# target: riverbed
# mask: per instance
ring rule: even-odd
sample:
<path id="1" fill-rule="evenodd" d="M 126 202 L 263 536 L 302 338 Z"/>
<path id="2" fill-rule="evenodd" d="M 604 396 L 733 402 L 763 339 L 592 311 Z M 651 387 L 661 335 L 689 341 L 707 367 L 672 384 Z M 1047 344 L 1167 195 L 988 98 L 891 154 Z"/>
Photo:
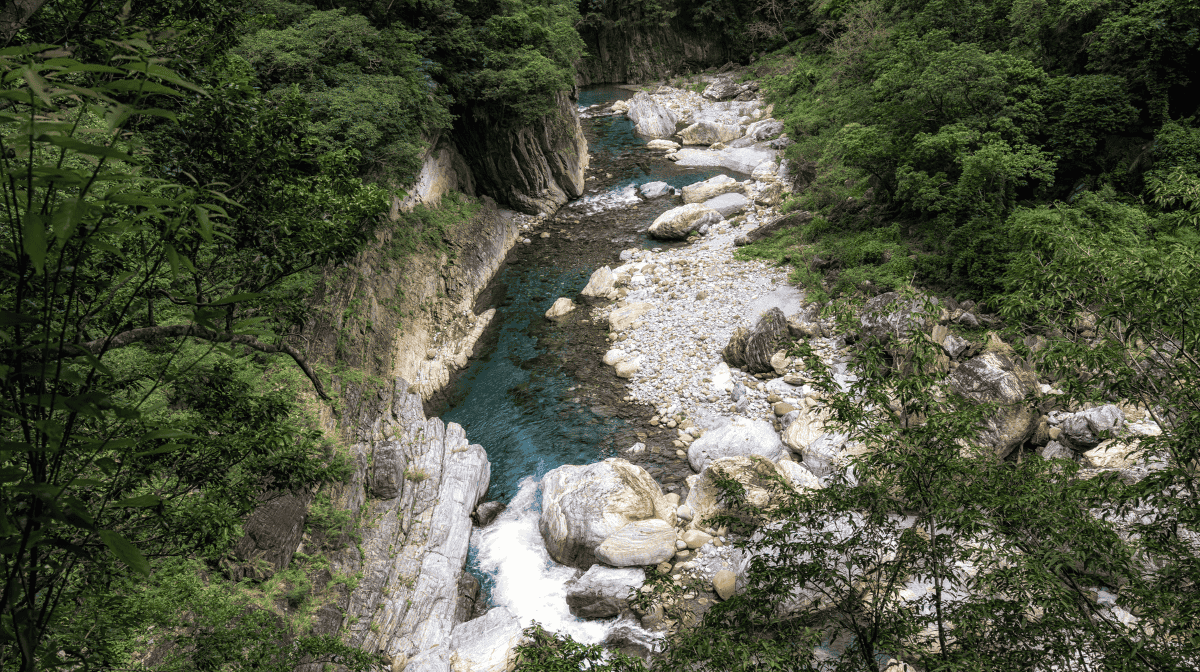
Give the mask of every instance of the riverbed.
<path id="1" fill-rule="evenodd" d="M 645 423 L 655 408 L 625 401 L 626 385 L 601 360 L 608 347 L 605 324 L 576 319 L 564 325 L 548 322 L 543 314 L 558 297 L 576 297 L 597 267 L 618 264 L 622 249 L 669 247 L 646 237 L 645 230 L 660 213 L 681 203 L 677 196 L 644 201 L 635 196 L 636 185 L 661 180 L 677 188 L 724 173 L 742 181 L 749 176 L 718 168 L 681 168 L 646 147 L 625 115 L 586 117 L 582 122 L 589 143 L 590 163 L 586 194 L 566 205 L 515 248 L 477 305 L 476 312 L 495 306 L 498 314 L 482 345 L 482 351 L 454 381 L 441 408 L 430 409 L 447 421 L 461 424 L 472 442 L 484 445 L 493 468 L 487 500 L 503 502 L 508 508 L 491 526 L 473 531 L 468 569 L 480 579 L 485 607 L 508 606 L 525 624 L 532 620 L 586 642 L 601 642 L 616 628 L 631 628 L 631 623 L 583 621 L 569 614 L 565 601 L 565 583 L 579 571 L 553 563 L 544 549 L 536 524 L 540 511 L 538 484 L 544 473 L 564 464 L 587 464 L 611 457 L 640 441 L 650 448 L 636 460 L 669 491 L 684 493 L 683 479 L 691 472 L 670 446 L 673 436 Z M 578 104 L 582 108 L 630 97 L 632 90 L 607 86 L 583 90 Z"/>

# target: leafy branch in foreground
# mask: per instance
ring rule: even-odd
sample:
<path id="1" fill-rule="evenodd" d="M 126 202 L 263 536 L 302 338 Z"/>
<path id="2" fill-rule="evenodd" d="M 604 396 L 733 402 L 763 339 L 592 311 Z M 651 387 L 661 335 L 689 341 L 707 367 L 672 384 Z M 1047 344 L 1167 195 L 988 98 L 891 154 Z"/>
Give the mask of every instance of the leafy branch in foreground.
<path id="1" fill-rule="evenodd" d="M 218 191 L 147 175 L 147 153 L 130 130 L 135 123 L 176 123 L 171 101 L 207 95 L 153 58 L 153 46 L 138 36 L 110 42 L 121 57 L 105 65 L 75 61 L 52 44 L 0 49 L 0 266 L 0 535 L 0 667 L 25 670 L 125 665 L 129 655 L 117 643 L 128 633 L 101 618 L 101 603 L 120 602 L 166 558 L 192 556 L 215 563 L 240 535 L 240 520 L 272 493 L 292 492 L 344 477 L 346 466 L 313 429 L 296 425 L 288 391 L 257 389 L 251 375 L 234 365 L 232 345 L 304 359 L 288 346 L 273 344 L 270 291 L 300 270 L 335 254 L 327 249 L 277 250 L 275 244 L 296 222 L 244 222 L 237 217 L 239 206 Z M 300 236 L 303 245 L 314 227 L 359 224 L 361 217 L 336 212 Z M 299 651 L 329 650 L 330 643 L 300 638 Z M 351 209 L 379 205 L 363 201 Z"/>

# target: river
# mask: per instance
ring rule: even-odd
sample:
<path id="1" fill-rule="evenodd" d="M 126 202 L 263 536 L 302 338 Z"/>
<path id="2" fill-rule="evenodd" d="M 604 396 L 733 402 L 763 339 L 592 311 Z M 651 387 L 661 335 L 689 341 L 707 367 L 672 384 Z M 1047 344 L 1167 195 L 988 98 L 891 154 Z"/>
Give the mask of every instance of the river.
<path id="1" fill-rule="evenodd" d="M 577 297 L 594 270 L 603 264 L 616 265 L 622 248 L 666 246 L 646 238 L 644 231 L 660 213 L 681 203 L 679 196 L 647 202 L 636 197 L 636 185 L 661 180 L 677 188 L 721 174 L 747 177 L 718 168 L 681 169 L 647 148 L 625 115 L 586 118 L 582 121 L 588 141 L 593 179 L 585 196 L 564 206 L 543 230 L 551 233 L 550 239 L 534 238 L 530 245 L 518 245 L 483 296 L 477 311 L 495 305 L 498 314 L 481 353 L 457 379 L 438 413 L 444 421 L 462 424 L 471 442 L 483 445 L 493 466 L 487 499 L 507 504 L 507 508 L 490 527 L 473 530 L 468 569 L 480 579 L 486 606 L 508 606 L 526 625 L 533 620 L 585 643 L 603 642 L 615 628 L 637 626 L 612 619 L 586 622 L 570 614 L 565 601 L 565 583 L 580 572 L 551 561 L 539 534 L 540 480 L 548 471 L 564 464 L 588 464 L 613 456 L 641 439 L 638 427 L 653 411 L 623 401 L 624 385 L 600 360 L 606 348 L 604 325 L 576 322 L 567 326 L 552 324 L 543 315 L 558 297 Z M 581 109 L 630 97 L 632 90 L 604 85 L 583 90 L 578 103 Z M 650 452 L 641 463 L 669 491 L 682 491 L 684 473 L 670 470 Z"/>

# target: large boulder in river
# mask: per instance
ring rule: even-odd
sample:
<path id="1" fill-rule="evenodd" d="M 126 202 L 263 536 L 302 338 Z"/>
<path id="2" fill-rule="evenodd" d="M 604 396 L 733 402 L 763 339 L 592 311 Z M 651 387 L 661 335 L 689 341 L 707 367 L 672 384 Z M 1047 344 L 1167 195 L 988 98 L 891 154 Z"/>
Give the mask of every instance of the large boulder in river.
<path id="1" fill-rule="evenodd" d="M 615 286 L 616 277 L 609 266 L 603 266 L 592 273 L 588 283 L 581 292 L 581 295 L 588 299 L 612 299 L 616 298 L 617 294 Z"/>
<path id="2" fill-rule="evenodd" d="M 644 571 L 638 568 L 616 568 L 594 565 L 583 575 L 566 583 L 566 600 L 571 613 L 580 618 L 608 618 L 629 611 L 628 598 L 644 584 L 645 578 Z M 672 532 L 672 551 L 674 548 L 674 533 Z"/>
<path id="3" fill-rule="evenodd" d="M 740 126 L 716 123 L 711 121 L 701 120 L 685 128 L 677 133 L 685 145 L 712 145 L 719 142 L 723 143 L 742 137 L 742 130 Z"/>
<path id="4" fill-rule="evenodd" d="M 997 409 L 983 421 L 976 442 L 993 450 L 997 457 L 1003 458 L 1031 435 L 1036 427 L 1039 416 L 1025 399 L 1039 389 L 1035 372 L 1022 360 L 1010 352 L 997 350 L 984 353 L 964 363 L 952 372 L 948 378 L 948 386 L 953 392 L 981 403 L 998 404 Z"/>
<path id="5" fill-rule="evenodd" d="M 744 191 L 744 187 L 741 183 L 726 175 L 717 175 L 712 178 L 685 186 L 681 189 L 684 203 L 701 203 L 723 194 L 736 192 L 740 193 Z"/>
<path id="6" fill-rule="evenodd" d="M 676 123 L 678 119 L 674 111 L 660 104 L 646 92 L 640 91 L 627 101 L 628 108 L 626 112 L 627 117 L 635 124 L 636 132 L 641 135 L 653 138 L 668 138 L 675 134 Z"/>
<path id="7" fill-rule="evenodd" d="M 648 232 L 651 237 L 662 240 L 685 240 L 690 232 L 722 221 L 720 213 L 701 204 L 693 203 L 668 210 L 658 217 L 650 227 Z"/>
<path id="8" fill-rule="evenodd" d="M 551 558 L 562 564 L 586 569 L 598 561 L 595 551 L 600 544 L 632 522 L 659 518 L 672 525 L 674 521 L 674 509 L 664 497 L 660 487 L 645 470 L 619 458 L 610 458 L 601 462 L 583 466 L 565 465 L 552 470 L 545 476 L 542 486 L 542 511 L 539 523 L 539 529 Z"/>
<path id="9" fill-rule="evenodd" d="M 723 357 L 730 366 L 741 368 L 748 372 L 755 373 L 772 371 L 771 358 L 778 351 L 778 347 L 789 335 L 787 319 L 779 308 L 772 308 L 765 312 L 753 328 L 748 330 L 741 326 L 736 330 L 723 350 Z"/>
<path id="10" fill-rule="evenodd" d="M 770 424 L 764 421 L 737 417 L 724 426 L 706 432 L 688 447 L 688 459 L 693 471 L 701 472 L 711 461 L 728 457 L 758 455 L 774 462 L 779 460 L 785 453 L 784 445 Z"/>

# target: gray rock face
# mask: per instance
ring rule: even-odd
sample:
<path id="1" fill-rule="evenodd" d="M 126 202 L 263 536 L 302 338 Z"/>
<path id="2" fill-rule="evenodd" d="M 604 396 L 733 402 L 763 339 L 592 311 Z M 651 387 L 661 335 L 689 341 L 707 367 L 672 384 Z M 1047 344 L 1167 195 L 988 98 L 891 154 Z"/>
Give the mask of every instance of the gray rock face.
<path id="1" fill-rule="evenodd" d="M 999 352 L 986 352 L 960 365 L 948 378 L 949 387 L 956 393 L 979 402 L 1000 404 L 996 411 L 985 420 L 978 436 L 978 442 L 993 449 L 1001 459 L 1028 438 L 1035 429 L 1039 415 L 1025 402 L 1025 397 L 1038 389 L 1035 373 L 1022 361 L 1010 354 Z"/>
<path id="2" fill-rule="evenodd" d="M 747 90 L 748 88 L 732 80 L 734 79 L 727 77 L 722 77 L 707 86 L 702 94 L 706 98 L 715 101 L 727 100 L 735 97 Z"/>
<path id="3" fill-rule="evenodd" d="M 615 567 L 630 567 L 652 565 L 668 560 L 675 554 L 676 529 L 663 520 L 656 518 L 631 522 L 604 540 L 593 552 L 597 560 Z"/>
<path id="4" fill-rule="evenodd" d="M 952 358 L 957 358 L 967 350 L 970 346 L 970 342 L 950 332 L 946 337 L 942 345 L 947 354 Z"/>
<path id="5" fill-rule="evenodd" d="M 672 192 L 672 188 L 666 182 L 658 181 L 643 184 L 639 187 L 639 191 L 644 198 L 653 199 L 668 195 Z"/>
<path id="6" fill-rule="evenodd" d="M 1124 414 L 1119 407 L 1110 404 L 1101 407 L 1085 410 L 1071 415 L 1061 420 L 1060 425 L 1063 435 L 1071 445 L 1082 448 L 1091 448 L 1100 444 L 1105 439 L 1101 435 L 1105 433 L 1113 434 L 1124 425 Z"/>
<path id="7" fill-rule="evenodd" d="M 788 337 L 788 322 L 782 311 L 777 308 L 772 308 L 762 315 L 753 329 L 747 330 L 740 328 L 733 334 L 723 353 L 726 362 L 733 367 L 738 367 L 753 373 L 772 371 L 771 358 L 778 349 L 780 342 Z"/>
<path id="8" fill-rule="evenodd" d="M 679 240 L 686 239 L 689 233 L 702 227 L 720 222 L 722 218 L 718 212 L 698 203 L 692 203 L 668 210 L 658 217 L 649 228 L 648 232 L 651 237 L 662 240 Z"/>
<path id="9" fill-rule="evenodd" d="M 905 300 L 898 292 L 889 292 L 870 299 L 865 305 L 860 321 L 864 335 L 876 338 L 884 338 L 890 335 L 902 339 L 910 336 L 917 331 L 922 331 L 928 328 L 929 319 L 922 315 L 923 311 L 932 311 L 936 309 L 937 298 L 929 299 L 929 307 L 925 306 L 925 301 L 920 297 Z"/>
<path id="10" fill-rule="evenodd" d="M 674 111 L 661 105 L 644 91 L 640 91 L 627 101 L 628 109 L 626 113 L 628 117 L 635 125 L 636 132 L 641 135 L 652 138 L 668 138 L 675 134 L 675 129 L 678 118 Z"/>
<path id="11" fill-rule="evenodd" d="M 1074 452 L 1057 441 L 1050 441 L 1047 445 L 1038 449 L 1037 454 L 1045 459 L 1074 459 Z"/>
<path id="12" fill-rule="evenodd" d="M 522 627 L 516 615 L 503 606 L 489 610 L 484 616 L 461 624 L 454 629 L 449 648 L 454 651 L 450 658 L 450 669 L 454 672 L 502 672 L 506 669 L 510 652 L 519 644 L 522 634 Z M 413 667 L 411 662 L 406 670 Z"/>
<path id="13" fill-rule="evenodd" d="M 740 127 L 731 125 L 721 124 L 705 120 L 701 120 L 682 130 L 678 133 L 684 145 L 711 145 L 721 142 L 727 142 L 742 137 L 742 131 Z"/>
<path id="14" fill-rule="evenodd" d="M 577 106 L 564 92 L 556 95 L 557 110 L 527 126 L 512 129 L 502 120 L 484 119 L 460 120 L 455 127 L 453 135 L 472 171 L 478 189 L 517 210 L 529 214 L 552 212 L 569 200 L 583 195 L 585 180 L 585 170 L 588 163 L 587 143 L 580 125 Z"/>
<path id="15" fill-rule="evenodd" d="M 733 421 L 720 428 L 709 431 L 691 444 L 687 450 L 689 463 L 694 471 L 700 472 L 713 460 L 729 457 L 738 457 L 758 455 L 776 463 L 783 455 L 786 449 L 771 425 L 767 422 L 735 417 Z"/>
<path id="16" fill-rule="evenodd" d="M 800 450 L 800 456 L 806 468 L 816 476 L 820 478 L 826 478 L 845 465 L 842 456 L 842 449 L 848 438 L 846 434 L 835 432 L 827 432 L 820 435 L 816 439 Z"/>
<path id="17" fill-rule="evenodd" d="M 716 211 L 724 218 L 728 218 L 747 209 L 751 205 L 750 200 L 740 193 L 728 193 L 708 200 L 704 202 L 704 206 Z"/>
<path id="18" fill-rule="evenodd" d="M 582 576 L 566 583 L 567 594 L 566 600 L 571 613 L 580 618 L 606 618 L 618 615 L 629 610 L 627 598 L 644 584 L 644 573 L 641 569 L 631 568 L 613 568 L 595 564 Z"/>
<path id="19" fill-rule="evenodd" d="M 561 564 L 587 569 L 598 561 L 595 552 L 599 545 L 631 522 L 658 517 L 672 523 L 673 509 L 665 499 L 660 487 L 645 470 L 619 458 L 610 458 L 601 462 L 585 466 L 565 465 L 550 471 L 542 482 L 542 512 L 539 522 L 539 530 L 551 557 Z"/>
<path id="20" fill-rule="evenodd" d="M 462 569 L 466 560 L 473 510 L 487 491 L 491 467 L 481 446 L 469 444 L 461 427 L 423 416 L 421 396 L 408 393 L 408 383 L 398 379 L 385 413 L 364 444 L 353 448 L 357 458 L 356 470 L 333 503 L 373 523 L 362 527 L 362 543 L 344 543 L 344 550 L 334 557 L 332 571 L 348 575 L 362 572 L 357 587 L 345 597 L 342 630 L 346 643 L 364 650 L 385 652 L 395 659 L 408 659 L 407 669 L 449 671 L 450 635 L 455 626 Z M 391 461 L 393 469 L 404 468 L 394 479 L 382 479 L 380 462 L 371 469 L 372 446 L 404 458 Z M 366 499 L 373 482 L 396 482 L 398 495 L 389 499 Z"/>

